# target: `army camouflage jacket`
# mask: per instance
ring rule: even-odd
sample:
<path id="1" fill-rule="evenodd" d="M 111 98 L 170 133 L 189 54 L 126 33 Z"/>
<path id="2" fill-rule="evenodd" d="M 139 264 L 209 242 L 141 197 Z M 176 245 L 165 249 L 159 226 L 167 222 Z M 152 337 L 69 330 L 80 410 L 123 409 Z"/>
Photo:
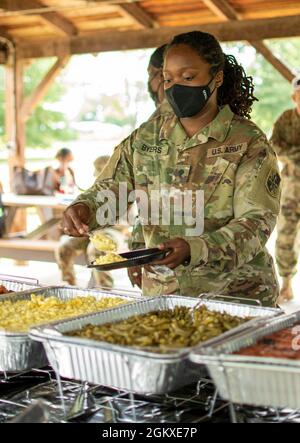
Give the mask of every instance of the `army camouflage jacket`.
<path id="1" fill-rule="evenodd" d="M 286 111 L 279 117 L 274 126 L 272 135 L 271 142 L 279 158 L 283 163 L 285 167 L 283 173 L 291 176 L 295 175 L 300 176 L 300 116 L 295 108 Z"/>
<path id="2" fill-rule="evenodd" d="M 145 247 L 145 242 L 144 240 L 142 227 L 140 222 L 138 218 L 137 218 L 133 227 L 131 237 L 129 243 L 129 247 L 133 250 L 143 248 Z M 157 108 L 154 112 L 149 119 L 150 120 L 158 117 L 162 115 L 167 114 L 173 113 L 172 109 L 169 103 L 166 98 L 162 101 L 162 102 Z"/>
<path id="3" fill-rule="evenodd" d="M 145 190 L 149 195 L 152 190 L 181 190 L 204 191 L 204 232 L 200 235 L 186 236 L 186 224 L 177 225 L 171 221 L 168 225 L 162 223 L 143 225 L 143 233 L 147 247 L 153 247 L 170 238 L 182 237 L 190 244 L 191 258 L 189 266 L 179 265 L 175 271 L 165 272 L 161 268 L 143 272 L 143 291 L 145 295 L 178 293 L 189 296 L 195 296 L 206 292 L 241 297 L 260 299 L 264 305 L 273 306 L 278 295 L 278 286 L 272 259 L 264 247 L 275 225 L 279 210 L 280 192 L 280 179 L 276 156 L 261 130 L 251 121 L 234 115 L 229 107 L 225 105 L 211 123 L 189 138 L 175 115 L 171 114 L 160 115 L 144 123 L 117 147 L 106 167 L 91 188 L 79 196 L 75 203 L 82 202 L 88 205 L 93 213 L 90 229 L 97 227 L 95 215 L 101 204 L 95 200 L 98 192 L 107 189 L 113 192 L 118 203 L 118 183 L 127 182 L 128 190 Z M 192 213 L 195 214 L 196 207 L 192 206 Z"/>

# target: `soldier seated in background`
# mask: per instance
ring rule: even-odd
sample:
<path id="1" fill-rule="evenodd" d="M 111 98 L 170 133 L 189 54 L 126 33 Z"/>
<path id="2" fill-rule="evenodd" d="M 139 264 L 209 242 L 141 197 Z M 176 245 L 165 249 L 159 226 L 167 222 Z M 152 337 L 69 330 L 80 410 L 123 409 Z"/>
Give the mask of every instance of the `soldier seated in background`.
<path id="1" fill-rule="evenodd" d="M 58 167 L 54 171 L 54 187 L 57 192 L 66 193 L 73 193 L 76 185 L 75 176 L 74 172 L 70 165 L 74 159 L 73 155 L 71 150 L 67 148 L 61 148 L 57 153 L 55 158 L 58 162 Z"/>
<path id="2" fill-rule="evenodd" d="M 96 259 L 102 252 L 97 251 L 89 240 L 89 238 L 75 238 L 64 235 L 60 240 L 60 244 L 56 253 L 56 260 L 62 274 L 62 280 L 71 285 L 76 285 L 76 277 L 74 267 L 75 258 L 83 252 L 85 252 L 87 263 L 90 263 Z M 113 287 L 113 279 L 109 272 L 100 272 L 92 269 L 91 285 L 96 286 L 106 287 L 110 288 Z M 94 169 L 95 167 L 94 176 L 96 177 L 100 174 L 103 168 L 109 159 L 109 156 L 100 156 L 94 162 Z M 113 238 L 118 245 L 118 238 L 116 238 L 116 230 L 113 228 L 108 228 L 104 230 L 105 234 Z"/>
<path id="3" fill-rule="evenodd" d="M 300 227 L 300 74 L 292 82 L 293 91 L 292 98 L 295 104 L 295 108 L 287 110 L 279 117 L 274 126 L 271 141 L 280 161 L 283 163 L 282 177 L 283 181 L 283 188 L 281 204 L 281 211 L 277 227 L 278 235 L 276 245 L 276 260 L 278 267 L 279 273 L 283 280 L 280 295 L 278 302 L 284 302 L 293 299 L 292 282 L 292 278 L 296 274 L 299 249 L 296 241 L 299 227 Z"/>

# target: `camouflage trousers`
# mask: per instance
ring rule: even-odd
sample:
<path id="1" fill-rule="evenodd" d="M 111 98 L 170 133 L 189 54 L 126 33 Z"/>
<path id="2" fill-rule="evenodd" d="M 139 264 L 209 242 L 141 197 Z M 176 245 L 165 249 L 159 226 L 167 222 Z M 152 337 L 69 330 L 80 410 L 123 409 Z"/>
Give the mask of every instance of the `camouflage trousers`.
<path id="1" fill-rule="evenodd" d="M 293 277 L 297 272 L 297 266 L 299 251 L 299 242 L 297 241 L 298 231 L 300 227 L 300 178 L 297 179 L 293 177 L 283 177 L 283 189 L 281 203 L 281 210 L 278 221 L 277 227 L 276 256 L 276 260 L 280 277 Z"/>
<path id="2" fill-rule="evenodd" d="M 62 280 L 67 282 L 71 285 L 76 285 L 76 277 L 74 267 L 75 258 L 83 252 L 84 252 L 87 263 L 94 261 L 96 257 L 102 253 L 96 250 L 88 238 L 78 238 L 66 236 L 62 236 L 60 240 L 60 244 L 56 252 L 56 260 L 62 275 Z M 91 279 L 89 286 L 98 286 L 112 288 L 113 286 L 113 279 L 108 272 L 100 272 L 93 269 Z"/>

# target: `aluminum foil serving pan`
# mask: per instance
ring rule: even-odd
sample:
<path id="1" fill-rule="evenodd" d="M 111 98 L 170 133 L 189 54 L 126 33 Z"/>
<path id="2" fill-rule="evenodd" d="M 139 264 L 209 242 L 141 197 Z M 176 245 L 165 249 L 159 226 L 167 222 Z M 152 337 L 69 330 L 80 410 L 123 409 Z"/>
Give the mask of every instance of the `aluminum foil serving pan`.
<path id="1" fill-rule="evenodd" d="M 285 358 L 256 357 L 232 354 L 252 345 L 264 337 L 283 329 L 300 324 L 300 311 L 291 315 L 278 317 L 268 321 L 266 325 L 258 327 L 233 337 L 229 340 L 220 342 L 204 351 L 198 350 L 191 355 L 191 360 L 208 366 L 210 373 L 222 397 L 235 403 L 281 408 L 285 407 L 295 410 L 300 410 L 300 360 L 293 360 Z M 295 345 L 299 344 L 299 328 L 297 337 L 297 331 L 295 327 Z"/>
<path id="2" fill-rule="evenodd" d="M 101 313 L 83 316 L 80 318 L 53 323 L 51 326 L 32 328 L 29 335 L 35 340 L 43 342 L 50 363 L 61 376 L 140 393 L 155 393 L 159 394 L 173 391 L 180 387 L 197 380 L 206 373 L 206 369 L 190 361 L 189 356 L 192 348 L 185 348 L 162 354 L 144 349 L 115 345 L 103 342 L 77 337 L 66 336 L 65 333 L 81 328 L 88 324 L 98 325 L 123 320 L 135 315 L 145 314 L 155 310 L 173 309 L 177 306 L 184 306 L 193 308 L 199 305 L 204 305 L 211 310 L 242 317 L 261 317 L 278 315 L 278 310 L 207 300 L 200 300 L 195 298 L 176 296 L 163 296 L 144 300 Z M 239 327 L 235 331 L 243 330 L 256 320 L 252 320 Z M 235 332 L 232 330 L 222 336 L 230 336 Z M 202 346 L 208 345 L 203 342 Z"/>
<path id="3" fill-rule="evenodd" d="M 21 333 L 5 331 L 0 329 L 0 371 L 11 372 L 16 372 L 34 368 L 44 367 L 47 363 L 47 358 L 41 343 L 32 341 L 29 337 L 28 333 Z M 104 291 L 100 289 L 81 289 L 73 287 L 52 287 L 36 288 L 18 293 L 4 295 L 0 297 L 0 302 L 7 301 L 30 300 L 31 294 L 40 295 L 47 297 L 53 296 L 63 300 L 68 300 L 80 296 L 86 296 L 91 295 L 99 300 L 105 297 L 116 297 L 124 299 L 124 302 L 131 302 L 137 298 L 136 292 L 128 292 L 116 290 L 116 293 L 112 292 Z"/>
<path id="4" fill-rule="evenodd" d="M 18 292 L 36 288 L 40 286 L 38 283 L 38 280 L 32 279 L 30 278 L 14 276 L 10 275 L 0 274 L 0 285 L 5 287 L 9 292 L 8 294 L 12 292 Z M 6 294 L 0 294 L 1 297 Z"/>

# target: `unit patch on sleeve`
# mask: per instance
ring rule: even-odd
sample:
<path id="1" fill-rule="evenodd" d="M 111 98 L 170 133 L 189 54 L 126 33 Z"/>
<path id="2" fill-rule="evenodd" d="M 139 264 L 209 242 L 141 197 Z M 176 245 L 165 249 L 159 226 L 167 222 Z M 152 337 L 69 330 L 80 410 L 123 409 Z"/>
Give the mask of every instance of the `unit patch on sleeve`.
<path id="1" fill-rule="evenodd" d="M 277 171 L 273 169 L 271 169 L 267 177 L 266 182 L 266 187 L 268 191 L 272 197 L 277 198 L 279 194 L 280 188 L 281 178 Z"/>

